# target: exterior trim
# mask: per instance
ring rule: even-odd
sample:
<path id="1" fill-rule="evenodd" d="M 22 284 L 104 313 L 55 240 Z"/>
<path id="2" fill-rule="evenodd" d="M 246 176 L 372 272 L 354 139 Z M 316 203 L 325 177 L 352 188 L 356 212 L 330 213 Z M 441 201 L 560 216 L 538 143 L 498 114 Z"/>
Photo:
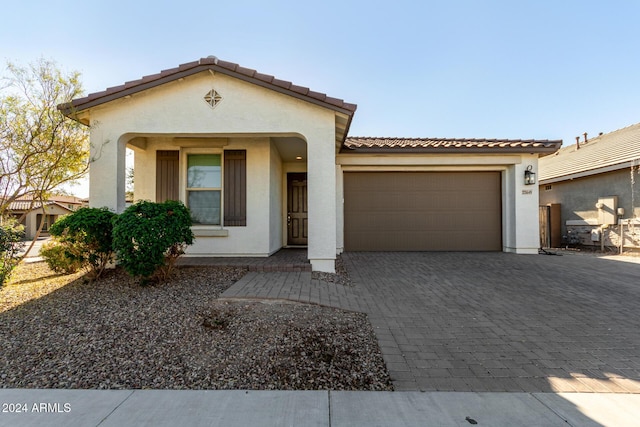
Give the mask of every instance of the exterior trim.
<path id="1" fill-rule="evenodd" d="M 599 174 L 630 168 L 634 163 L 633 161 L 629 161 L 613 165 L 599 168 L 575 173 L 567 175 L 559 176 L 551 178 L 538 180 L 540 185 L 550 184 L 574 179 L 587 177 Z"/>
<path id="2" fill-rule="evenodd" d="M 308 88 L 295 85 L 290 82 L 277 79 L 273 76 L 260 73 L 254 70 L 248 69 L 227 61 L 220 61 L 214 57 L 207 57 L 194 62 L 181 65 L 176 68 L 165 70 L 158 74 L 146 76 L 139 80 L 128 82 L 123 85 L 109 88 L 104 91 L 91 94 L 86 97 L 73 100 L 72 102 L 59 105 L 58 109 L 68 116 L 75 119 L 76 113 L 96 106 L 177 80 L 205 71 L 217 72 L 296 98 L 348 115 L 352 116 L 357 108 L 356 104 L 347 103 L 340 99 L 330 97 L 322 93 L 312 91 Z"/>

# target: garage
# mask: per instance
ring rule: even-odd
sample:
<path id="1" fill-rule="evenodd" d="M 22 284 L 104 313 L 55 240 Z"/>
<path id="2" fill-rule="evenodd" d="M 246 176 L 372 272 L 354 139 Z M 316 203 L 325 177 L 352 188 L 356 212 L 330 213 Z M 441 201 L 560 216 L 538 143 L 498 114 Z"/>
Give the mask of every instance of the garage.
<path id="1" fill-rule="evenodd" d="M 345 250 L 350 251 L 502 251 L 502 220 L 501 173 L 497 171 L 475 172 L 344 172 L 344 228 Z"/>

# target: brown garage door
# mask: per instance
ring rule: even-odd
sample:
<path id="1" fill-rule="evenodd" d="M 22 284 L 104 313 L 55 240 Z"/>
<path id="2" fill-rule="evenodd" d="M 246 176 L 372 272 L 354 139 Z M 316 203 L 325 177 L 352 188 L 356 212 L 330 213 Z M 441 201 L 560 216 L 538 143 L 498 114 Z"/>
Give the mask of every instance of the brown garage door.
<path id="1" fill-rule="evenodd" d="M 501 172 L 345 172 L 344 180 L 345 249 L 349 251 L 498 251 L 502 249 L 501 228 Z"/>

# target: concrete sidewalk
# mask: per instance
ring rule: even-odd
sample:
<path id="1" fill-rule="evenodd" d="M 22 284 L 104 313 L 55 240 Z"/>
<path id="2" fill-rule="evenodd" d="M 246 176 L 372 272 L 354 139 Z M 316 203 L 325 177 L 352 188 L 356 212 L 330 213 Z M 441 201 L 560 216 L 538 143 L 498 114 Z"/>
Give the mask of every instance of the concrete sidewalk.
<path id="1" fill-rule="evenodd" d="M 219 390 L 195 391 L 149 390 L 44 390 L 2 389 L 0 393 L 0 426 L 102 426 L 279 426 L 506 426 L 637 426 L 640 418 L 640 395 L 627 394 L 567 393 L 400 392 L 280 391 L 223 391 Z"/>

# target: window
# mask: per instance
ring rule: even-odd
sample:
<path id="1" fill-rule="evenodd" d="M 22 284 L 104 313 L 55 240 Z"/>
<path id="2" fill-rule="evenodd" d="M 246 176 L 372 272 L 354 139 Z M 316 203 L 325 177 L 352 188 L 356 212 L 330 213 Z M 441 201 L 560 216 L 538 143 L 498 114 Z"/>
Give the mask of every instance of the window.
<path id="1" fill-rule="evenodd" d="M 189 154 L 187 157 L 187 186 L 186 190 L 187 204 L 190 210 L 194 224 L 217 225 L 221 225 L 221 197 L 222 179 L 221 154 Z"/>
<path id="2" fill-rule="evenodd" d="M 55 221 L 58 217 L 55 215 L 44 215 L 44 223 L 42 226 L 42 230 L 40 231 L 47 232 L 48 232 L 50 227 Z M 40 227 L 43 220 L 43 215 L 41 214 L 37 214 L 36 219 L 38 228 Z"/>
<path id="3" fill-rule="evenodd" d="M 156 201 L 161 202 L 167 200 L 183 200 L 192 213 L 192 219 L 195 225 L 236 226 L 246 226 L 246 188 L 247 184 L 246 173 L 246 150 L 224 150 L 223 154 L 196 152 L 186 153 L 181 157 L 178 150 L 171 151 L 157 151 L 156 160 Z M 185 160 L 186 175 L 184 199 L 180 198 L 180 158 Z"/>

